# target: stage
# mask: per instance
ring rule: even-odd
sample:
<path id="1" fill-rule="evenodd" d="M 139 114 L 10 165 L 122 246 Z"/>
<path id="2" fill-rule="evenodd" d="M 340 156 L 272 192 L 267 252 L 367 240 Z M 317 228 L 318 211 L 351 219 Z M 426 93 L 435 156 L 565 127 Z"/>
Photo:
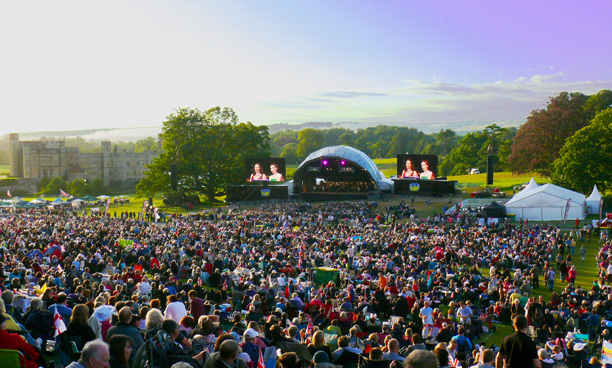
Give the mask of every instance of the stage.
<path id="1" fill-rule="evenodd" d="M 368 200 L 368 192 L 312 192 L 307 192 L 298 194 L 301 199 L 308 202 L 323 201 L 339 201 L 362 200 Z"/>
<path id="2" fill-rule="evenodd" d="M 263 183 L 257 183 L 241 185 L 231 185 L 227 187 L 226 202 L 249 201 L 257 201 L 277 199 L 288 199 L 289 196 L 288 191 L 288 186 L 283 184 L 277 185 L 270 185 Z"/>
<path id="3" fill-rule="evenodd" d="M 457 193 L 457 181 L 441 180 L 402 179 L 393 178 L 394 186 L 394 194 L 413 195 L 423 195 L 434 196 L 453 195 Z"/>

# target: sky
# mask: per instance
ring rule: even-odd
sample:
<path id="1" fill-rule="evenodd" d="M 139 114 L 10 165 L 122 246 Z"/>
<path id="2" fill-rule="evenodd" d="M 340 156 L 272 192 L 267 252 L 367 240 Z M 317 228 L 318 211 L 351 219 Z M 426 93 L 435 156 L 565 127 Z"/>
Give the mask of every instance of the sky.
<path id="1" fill-rule="evenodd" d="M 180 107 L 207 109 L 218 105 L 234 108 L 240 120 L 260 124 L 319 122 L 395 122 L 416 123 L 445 122 L 452 129 L 454 123 L 467 121 L 522 122 L 533 109 L 544 108 L 548 99 L 562 91 L 590 93 L 612 88 L 611 1 L 493 1 L 487 0 L 371 1 L 353 0 L 231 1 L 44 0 L 18 1 L 0 0 L 0 135 L 13 132 L 157 126 Z"/>

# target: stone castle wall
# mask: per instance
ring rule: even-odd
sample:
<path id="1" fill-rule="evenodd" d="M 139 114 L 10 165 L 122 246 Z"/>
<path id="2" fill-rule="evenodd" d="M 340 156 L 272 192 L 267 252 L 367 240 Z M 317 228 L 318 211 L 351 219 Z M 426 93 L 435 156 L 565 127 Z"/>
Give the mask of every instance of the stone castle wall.
<path id="1" fill-rule="evenodd" d="M 39 180 L 46 176 L 50 178 L 61 177 L 69 182 L 75 179 L 102 179 L 106 185 L 112 184 L 122 186 L 122 184 L 131 185 L 144 177 L 146 170 L 145 166 L 151 164 L 153 159 L 157 156 L 157 152 L 149 151 L 138 153 L 119 152 L 111 150 L 111 142 L 105 141 L 101 143 L 102 153 L 81 153 L 78 148 L 66 147 L 64 141 L 19 141 L 19 133 L 11 133 L 10 138 L 10 173 L 11 177 Z"/>

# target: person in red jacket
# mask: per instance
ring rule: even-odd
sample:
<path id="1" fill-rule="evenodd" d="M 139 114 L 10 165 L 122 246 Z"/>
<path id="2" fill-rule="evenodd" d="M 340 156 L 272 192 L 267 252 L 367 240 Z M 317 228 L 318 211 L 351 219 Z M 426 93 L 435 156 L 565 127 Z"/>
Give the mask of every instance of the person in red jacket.
<path id="1" fill-rule="evenodd" d="M 25 357 L 26 363 L 26 368 L 39 368 L 37 361 L 39 358 L 39 354 L 33 346 L 29 344 L 18 334 L 8 332 L 6 326 L 6 317 L 0 313 L 0 346 L 4 349 L 21 351 Z"/>
<path id="2" fill-rule="evenodd" d="M 577 274 L 577 270 L 576 272 L 575 266 L 572 265 L 569 271 L 567 276 L 569 284 L 573 287 Z"/>

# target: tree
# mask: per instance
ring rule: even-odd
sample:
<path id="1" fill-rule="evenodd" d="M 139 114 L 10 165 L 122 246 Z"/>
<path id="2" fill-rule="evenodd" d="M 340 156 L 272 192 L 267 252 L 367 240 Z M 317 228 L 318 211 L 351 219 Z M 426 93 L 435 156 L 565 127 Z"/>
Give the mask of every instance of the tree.
<path id="1" fill-rule="evenodd" d="M 308 128 L 300 131 L 298 135 L 298 141 L 297 156 L 302 160 L 306 158 L 309 154 L 325 146 L 324 138 L 322 132 L 319 130 Z"/>
<path id="2" fill-rule="evenodd" d="M 447 155 L 439 167 L 441 175 L 465 175 L 470 168 L 479 167 L 484 167 L 482 163 L 486 163 L 486 155 L 482 158 L 482 150 L 484 145 L 487 141 L 487 137 L 483 132 L 467 133 L 459 142 L 457 146 Z"/>
<path id="3" fill-rule="evenodd" d="M 552 178 L 554 183 L 587 194 L 595 184 L 601 192 L 612 189 L 612 164 L 609 157 L 612 150 L 612 109 L 608 109 L 597 114 L 590 124 L 580 130 L 573 136 L 567 139 L 566 143 L 561 150 L 559 158 L 554 161 Z"/>
<path id="4" fill-rule="evenodd" d="M 443 156 L 444 156 L 451 151 L 455 142 L 457 138 L 456 132 L 451 129 L 441 129 L 437 136 L 438 144 L 440 148 L 438 153 Z"/>
<path id="5" fill-rule="evenodd" d="M 82 179 L 74 179 L 70 184 L 69 189 L 69 193 L 75 196 L 80 196 L 86 194 L 86 184 L 84 180 Z"/>
<path id="6" fill-rule="evenodd" d="M 44 193 L 47 187 L 51 181 L 51 178 L 47 177 L 48 176 L 43 176 L 39 181 L 37 185 L 37 190 L 40 194 Z"/>
<path id="7" fill-rule="evenodd" d="M 407 138 L 405 134 L 396 134 L 392 139 L 389 145 L 389 149 L 387 153 L 387 157 L 394 157 L 398 154 L 405 153 L 407 149 Z"/>
<path id="8" fill-rule="evenodd" d="M 567 138 L 571 136 L 578 130 L 587 125 L 589 118 L 589 113 L 582 108 L 588 97 L 581 93 L 573 93 L 563 92 L 551 99 L 545 109 L 533 110 L 526 122 L 518 131 L 514 139 L 508 160 L 511 168 L 514 172 L 521 173 L 532 171 L 539 172 L 547 176 L 551 175 L 552 164 L 557 157 Z"/>
<path id="9" fill-rule="evenodd" d="M 60 189 L 65 190 L 67 190 L 64 188 L 69 188 L 68 184 L 63 178 L 59 177 L 54 177 L 49 183 L 46 187 L 44 191 L 44 194 L 56 195 L 60 195 Z"/>
<path id="10" fill-rule="evenodd" d="M 295 164 L 299 163 L 299 160 L 297 154 L 297 144 L 295 143 L 287 143 L 282 149 L 282 150 L 279 156 L 285 158 L 286 162 L 290 164 Z"/>
<path id="11" fill-rule="evenodd" d="M 87 185 L 86 190 L 88 194 L 93 195 L 100 195 L 104 194 L 106 190 L 106 185 L 105 187 L 104 182 L 101 178 L 97 178 L 88 182 Z"/>
<path id="12" fill-rule="evenodd" d="M 226 186 L 240 181 L 243 175 L 244 159 L 248 157 L 266 157 L 270 155 L 269 134 L 266 126 L 255 126 L 250 123 L 238 123 L 238 118 L 232 109 L 216 107 L 203 112 L 197 109 L 182 108 L 167 117 L 160 136 L 163 142 L 163 152 L 152 161 L 145 176 L 137 186 L 138 195 L 153 196 L 156 192 L 190 194 L 204 194 L 209 201 L 214 201 L 216 196 L 225 194 Z M 172 189 L 171 176 L 173 170 L 176 176 L 176 189 Z"/>
<path id="13" fill-rule="evenodd" d="M 146 138 L 138 141 L 135 145 L 135 152 L 137 153 L 147 151 L 155 151 L 159 149 L 158 142 L 152 137 L 148 137 Z"/>
<path id="14" fill-rule="evenodd" d="M 612 107 L 612 90 L 602 90 L 597 93 L 589 97 L 583 106 L 584 110 L 588 112 L 589 116 L 593 117 L 600 112 Z"/>

